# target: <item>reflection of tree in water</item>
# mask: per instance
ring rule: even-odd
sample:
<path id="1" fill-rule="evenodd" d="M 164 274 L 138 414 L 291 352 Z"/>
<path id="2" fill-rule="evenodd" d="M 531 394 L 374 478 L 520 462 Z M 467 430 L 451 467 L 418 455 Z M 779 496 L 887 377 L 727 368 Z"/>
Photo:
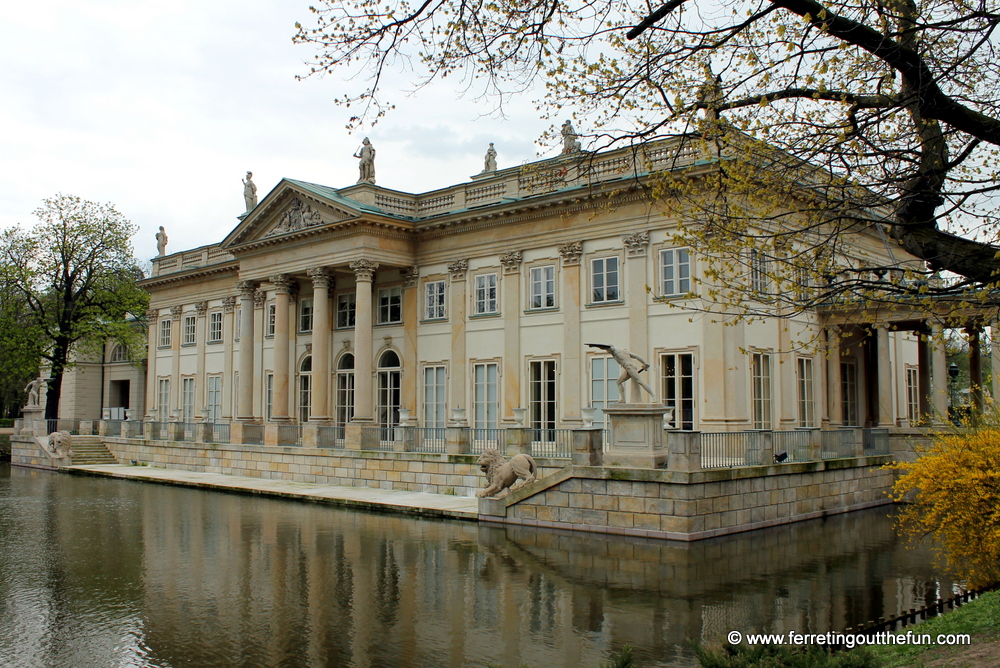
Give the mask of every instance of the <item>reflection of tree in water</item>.
<path id="1" fill-rule="evenodd" d="M 396 560 L 392 543 L 387 540 L 382 540 L 379 545 L 378 556 L 376 566 L 375 617 L 382 625 L 387 627 L 392 625 L 396 622 L 399 605 L 399 568 Z"/>

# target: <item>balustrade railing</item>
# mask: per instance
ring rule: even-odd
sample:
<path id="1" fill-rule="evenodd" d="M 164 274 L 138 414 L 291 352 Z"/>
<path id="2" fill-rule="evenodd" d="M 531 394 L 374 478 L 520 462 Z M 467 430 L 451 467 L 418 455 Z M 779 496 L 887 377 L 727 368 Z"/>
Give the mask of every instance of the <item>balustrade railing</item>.
<path id="1" fill-rule="evenodd" d="M 302 430 L 300 425 L 289 425 L 279 424 L 277 427 L 277 445 L 282 446 L 301 446 L 302 442 Z"/>
<path id="2" fill-rule="evenodd" d="M 168 424 L 170 423 L 157 421 L 150 423 L 151 427 L 150 430 L 152 440 L 168 440 Z"/>
<path id="3" fill-rule="evenodd" d="M 196 423 L 190 422 L 181 422 L 177 424 L 176 432 L 177 436 L 176 440 L 184 442 L 194 442 L 196 439 Z"/>
<path id="4" fill-rule="evenodd" d="M 217 443 L 226 444 L 230 444 L 230 423 L 226 422 L 227 423 L 212 423 L 212 442 Z"/>
<path id="5" fill-rule="evenodd" d="M 383 438 L 388 430 L 382 427 L 361 427 L 361 450 L 392 450 L 392 442 L 384 439 Z"/>
<path id="6" fill-rule="evenodd" d="M 857 451 L 856 446 L 856 434 L 855 429 L 834 429 L 821 432 L 822 448 L 822 459 L 846 458 L 855 456 Z"/>
<path id="7" fill-rule="evenodd" d="M 506 429 L 483 429 L 471 428 L 469 431 L 469 438 L 470 452 L 477 454 L 481 454 L 488 449 L 498 449 L 501 453 L 505 451 L 506 441 Z"/>
<path id="8" fill-rule="evenodd" d="M 764 437 L 764 432 L 754 431 L 745 431 L 741 432 L 710 432 L 701 434 L 701 465 L 704 469 L 759 465 L 772 462 L 763 462 L 761 454 Z"/>
<path id="9" fill-rule="evenodd" d="M 117 420 L 109 420 L 105 422 L 105 435 L 111 437 L 118 437 L 122 435 L 122 427 L 123 421 Z"/>
<path id="10" fill-rule="evenodd" d="M 772 442 L 772 452 L 776 455 L 784 451 L 788 456 L 787 461 L 803 462 L 812 460 L 811 444 L 812 430 L 804 430 L 780 431 L 771 432 Z"/>
<path id="11" fill-rule="evenodd" d="M 530 429 L 529 434 L 529 452 L 532 457 L 568 458 L 572 456 L 573 429 Z"/>
<path id="12" fill-rule="evenodd" d="M 438 453 L 446 453 L 446 428 L 427 428 L 407 427 L 408 433 L 412 435 L 412 444 L 409 449 L 415 452 Z"/>
<path id="13" fill-rule="evenodd" d="M 344 449 L 344 427 L 341 425 L 325 426 L 326 425 L 317 427 L 317 448 L 333 448 Z"/>
<path id="14" fill-rule="evenodd" d="M 122 437 L 126 438 L 137 439 L 143 438 L 143 433 L 144 423 L 139 421 L 125 421 L 122 426 Z"/>
<path id="15" fill-rule="evenodd" d="M 72 434 L 79 434 L 79 420 L 71 419 L 48 419 L 46 422 L 46 433 L 50 434 L 57 431 L 66 431 Z"/>
<path id="16" fill-rule="evenodd" d="M 263 445 L 264 441 L 264 425 L 248 424 L 243 424 L 243 443 L 251 445 Z"/>
<path id="17" fill-rule="evenodd" d="M 865 456 L 869 456 L 886 455 L 890 454 L 889 431 L 887 428 L 867 428 L 863 430 L 863 451 Z"/>

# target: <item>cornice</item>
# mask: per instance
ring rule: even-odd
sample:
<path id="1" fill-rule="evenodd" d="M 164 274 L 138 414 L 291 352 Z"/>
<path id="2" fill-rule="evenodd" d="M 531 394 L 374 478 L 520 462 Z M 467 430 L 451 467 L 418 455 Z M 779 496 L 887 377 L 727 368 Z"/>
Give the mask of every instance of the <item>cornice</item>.
<path id="1" fill-rule="evenodd" d="M 187 282 L 194 279 L 198 279 L 210 275 L 231 272 L 238 273 L 239 269 L 239 263 L 235 261 L 229 261 L 229 262 L 170 273 L 160 276 L 151 277 L 137 282 L 137 286 L 147 290 L 172 283 Z"/>
<path id="2" fill-rule="evenodd" d="M 332 238 L 338 238 L 358 233 L 359 228 L 366 228 L 372 235 L 403 240 L 412 240 L 414 233 L 413 226 L 381 220 L 372 220 L 365 217 L 358 216 L 351 219 L 333 222 L 285 234 L 232 245 L 226 248 L 227 252 L 235 255 L 263 248 L 323 235 Z"/>

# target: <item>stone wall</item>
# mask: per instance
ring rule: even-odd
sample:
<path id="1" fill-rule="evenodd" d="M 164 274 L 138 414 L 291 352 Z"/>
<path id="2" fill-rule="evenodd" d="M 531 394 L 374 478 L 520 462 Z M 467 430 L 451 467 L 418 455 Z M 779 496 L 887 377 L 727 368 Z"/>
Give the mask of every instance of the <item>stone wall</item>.
<path id="1" fill-rule="evenodd" d="M 485 486 L 485 479 L 476 463 L 478 455 L 455 455 L 403 452 L 368 451 L 272 446 L 183 443 L 107 437 L 104 442 L 118 460 L 124 463 L 136 461 L 164 468 L 234 475 L 257 478 L 470 496 Z M 540 460 L 540 474 L 544 476 L 560 470 L 560 460 Z"/>
<path id="2" fill-rule="evenodd" d="M 43 452 L 32 436 L 25 436 L 15 435 L 10 437 L 11 454 L 10 459 L 13 466 L 40 468 L 55 470 L 57 467 L 52 458 Z"/>
<path id="3" fill-rule="evenodd" d="M 797 521 L 889 503 L 887 493 L 893 483 L 893 472 L 878 468 L 892 457 L 882 456 L 767 466 L 709 470 L 690 473 L 662 470 L 572 466 L 501 499 L 480 500 L 480 519 L 486 521 L 683 540 L 694 540 Z"/>

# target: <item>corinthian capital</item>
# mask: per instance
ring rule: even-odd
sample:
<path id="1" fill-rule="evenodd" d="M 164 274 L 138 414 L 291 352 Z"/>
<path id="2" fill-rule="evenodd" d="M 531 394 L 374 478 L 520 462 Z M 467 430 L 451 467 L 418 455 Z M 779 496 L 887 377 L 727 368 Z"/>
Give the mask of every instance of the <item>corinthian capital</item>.
<path id="1" fill-rule="evenodd" d="M 357 281 L 372 281 L 375 272 L 380 265 L 376 262 L 364 259 L 360 259 L 350 263 L 349 267 L 355 274 Z"/>

